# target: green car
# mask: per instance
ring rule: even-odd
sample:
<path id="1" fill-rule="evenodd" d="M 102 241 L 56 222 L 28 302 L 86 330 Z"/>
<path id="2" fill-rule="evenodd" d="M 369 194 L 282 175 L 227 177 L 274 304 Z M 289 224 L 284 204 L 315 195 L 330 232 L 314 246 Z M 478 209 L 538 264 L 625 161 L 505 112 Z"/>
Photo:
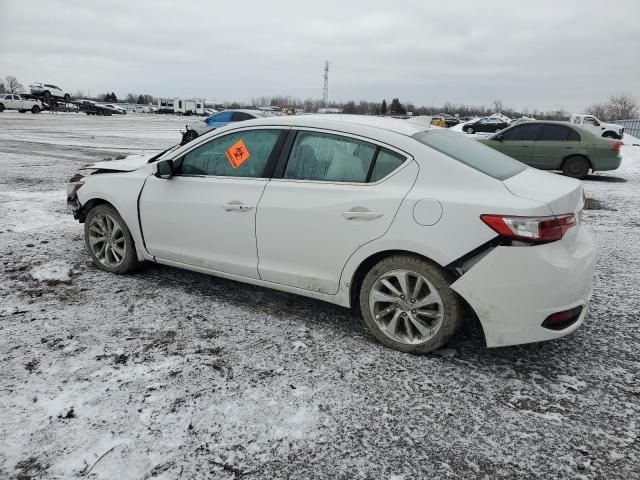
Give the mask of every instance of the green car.
<path id="1" fill-rule="evenodd" d="M 538 121 L 531 121 L 517 124 L 501 131 L 485 139 L 478 140 L 486 145 L 528 165 L 536 168 L 548 170 L 562 170 L 563 174 L 575 178 L 582 179 L 586 177 L 590 170 L 615 170 L 620 166 L 622 158 L 620 152 L 622 142 L 606 138 L 598 137 L 585 129 L 566 122 Z"/>

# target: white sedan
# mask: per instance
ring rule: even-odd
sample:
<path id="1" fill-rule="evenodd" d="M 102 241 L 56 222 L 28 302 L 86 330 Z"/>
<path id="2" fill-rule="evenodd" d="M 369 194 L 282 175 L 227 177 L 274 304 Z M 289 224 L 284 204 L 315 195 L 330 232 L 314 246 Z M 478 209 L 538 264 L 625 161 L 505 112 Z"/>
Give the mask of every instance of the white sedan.
<path id="1" fill-rule="evenodd" d="M 35 83 L 29 86 L 32 95 L 42 96 L 47 100 L 52 98 L 62 100 L 66 103 L 70 102 L 70 95 L 64 92 L 61 88 L 51 84 Z"/>
<path id="2" fill-rule="evenodd" d="M 404 352 L 425 353 L 444 346 L 469 312 L 475 313 L 483 328 L 487 345 L 493 347 L 554 339 L 570 333 L 584 321 L 592 289 L 594 246 L 582 222 L 583 195 L 580 181 L 532 169 L 486 146 L 455 133 L 395 119 L 339 115 L 268 117 L 229 125 L 151 158 L 140 156 L 94 164 L 90 170 L 71 179 L 67 200 L 76 218 L 83 222 L 87 252 L 98 269 L 120 274 L 132 271 L 140 262 L 147 261 L 192 270 L 328 301 L 360 312 L 372 333 L 384 344 Z"/>

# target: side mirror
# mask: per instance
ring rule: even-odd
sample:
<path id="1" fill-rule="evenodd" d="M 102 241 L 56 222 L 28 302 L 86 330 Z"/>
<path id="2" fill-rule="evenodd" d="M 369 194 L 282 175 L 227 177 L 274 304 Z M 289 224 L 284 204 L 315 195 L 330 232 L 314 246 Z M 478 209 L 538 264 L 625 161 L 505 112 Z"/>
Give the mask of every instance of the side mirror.
<path id="1" fill-rule="evenodd" d="M 170 179 L 174 174 L 173 162 L 170 160 L 162 160 L 156 164 L 156 170 L 155 177 L 163 179 Z"/>

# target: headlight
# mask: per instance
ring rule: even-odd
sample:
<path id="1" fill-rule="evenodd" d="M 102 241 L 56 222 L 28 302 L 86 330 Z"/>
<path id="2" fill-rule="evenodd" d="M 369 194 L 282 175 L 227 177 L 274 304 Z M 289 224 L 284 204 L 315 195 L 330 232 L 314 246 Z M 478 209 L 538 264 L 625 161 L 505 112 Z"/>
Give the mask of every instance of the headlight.
<path id="1" fill-rule="evenodd" d="M 78 173 L 70 179 L 67 188 L 67 198 L 72 199 L 75 197 L 78 190 L 84 183 L 82 180 L 84 176 Z"/>

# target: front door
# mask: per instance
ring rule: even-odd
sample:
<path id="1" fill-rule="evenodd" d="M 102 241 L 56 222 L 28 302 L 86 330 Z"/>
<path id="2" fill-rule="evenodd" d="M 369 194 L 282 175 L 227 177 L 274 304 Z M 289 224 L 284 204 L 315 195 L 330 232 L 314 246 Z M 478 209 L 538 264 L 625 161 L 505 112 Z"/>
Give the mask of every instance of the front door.
<path id="1" fill-rule="evenodd" d="M 298 131 L 282 178 L 270 180 L 258 207 L 256 229 L 258 241 L 259 273 L 263 280 L 327 294 L 337 294 L 342 270 L 348 259 L 360 246 L 382 236 L 390 226 L 403 198 L 412 186 L 418 171 L 417 163 L 405 155 L 357 138 L 316 131 Z"/>
<path id="2" fill-rule="evenodd" d="M 258 279 L 255 228 L 256 208 L 266 185 L 285 130 L 277 129 L 255 129 L 236 131 L 212 139 L 195 147 L 175 162 L 176 175 L 169 179 L 162 179 L 152 176 L 147 179 L 140 198 L 140 211 L 141 225 L 146 247 L 149 253 L 160 259 Z"/>
<path id="3" fill-rule="evenodd" d="M 507 130 L 499 134 L 501 140 L 490 140 L 487 144 L 493 148 L 513 158 L 526 164 L 531 164 L 531 154 L 534 142 L 538 135 L 541 128 L 539 124 L 528 124 L 518 125 Z"/>

